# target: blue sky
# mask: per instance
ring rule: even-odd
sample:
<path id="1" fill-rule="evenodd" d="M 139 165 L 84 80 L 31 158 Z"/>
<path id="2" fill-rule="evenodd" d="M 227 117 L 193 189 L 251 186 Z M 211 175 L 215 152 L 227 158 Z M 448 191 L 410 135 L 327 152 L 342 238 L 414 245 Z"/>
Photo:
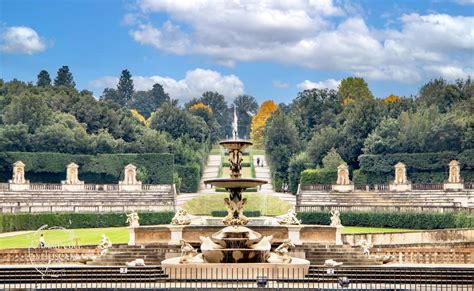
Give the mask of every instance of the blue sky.
<path id="1" fill-rule="evenodd" d="M 225 95 L 229 101 L 239 94 L 250 94 L 260 101 L 271 99 L 281 102 L 290 102 L 302 89 L 317 87 L 336 88 L 339 81 L 348 76 L 363 76 L 376 97 L 385 97 L 392 94 L 409 96 L 416 93 L 422 84 L 435 77 L 443 77 L 449 80 L 471 76 L 474 71 L 474 6 L 472 0 L 445 1 L 387 1 L 383 0 L 337 1 L 324 0 L 312 1 L 297 0 L 289 1 L 191 1 L 45 0 L 2 0 L 0 4 L 0 77 L 6 80 L 17 79 L 34 82 L 39 71 L 46 68 L 53 79 L 60 65 L 70 65 L 78 89 L 89 89 L 99 96 L 104 87 L 115 85 L 122 69 L 128 68 L 134 77 L 136 89 L 148 89 L 156 82 L 161 83 L 173 98 L 185 101 L 207 90 L 215 90 Z"/>

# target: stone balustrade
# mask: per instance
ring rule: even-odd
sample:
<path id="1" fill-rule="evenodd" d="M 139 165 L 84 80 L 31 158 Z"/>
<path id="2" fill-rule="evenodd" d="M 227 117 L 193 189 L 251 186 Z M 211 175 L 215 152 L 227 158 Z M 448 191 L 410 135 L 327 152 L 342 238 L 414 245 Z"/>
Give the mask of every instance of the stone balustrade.
<path id="1" fill-rule="evenodd" d="M 371 249 L 371 255 L 379 256 L 390 255 L 394 257 L 392 263 L 409 264 L 474 264 L 474 246 L 458 246 L 454 245 L 450 246 L 428 245 L 421 246 L 395 246 L 375 247 Z"/>
<path id="2" fill-rule="evenodd" d="M 64 184 L 44 183 L 29 183 L 25 189 L 17 190 L 19 189 L 12 189 L 9 187 L 10 183 L 0 183 L 0 191 L 10 191 L 14 192 L 23 191 L 64 191 Z M 122 190 L 119 184 L 83 184 L 83 187 L 77 189 L 77 191 L 98 191 L 102 192 L 121 191 L 126 191 Z M 161 191 L 170 189 L 171 185 L 167 184 L 140 184 L 137 190 L 140 191 Z"/>

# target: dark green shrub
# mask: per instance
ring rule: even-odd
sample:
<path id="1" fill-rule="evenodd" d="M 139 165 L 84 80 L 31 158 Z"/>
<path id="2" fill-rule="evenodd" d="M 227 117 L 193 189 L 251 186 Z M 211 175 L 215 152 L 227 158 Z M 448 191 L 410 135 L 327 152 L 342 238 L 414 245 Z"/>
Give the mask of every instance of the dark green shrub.
<path id="1" fill-rule="evenodd" d="M 211 211 L 211 216 L 216 217 L 223 217 L 227 216 L 227 211 L 225 210 L 219 210 L 215 211 Z M 261 216 L 261 212 L 257 210 L 258 211 L 244 211 L 243 214 L 248 217 L 259 217 Z"/>
<path id="2" fill-rule="evenodd" d="M 0 214 L 0 232 L 5 232 L 25 230 L 35 230 L 45 225 L 52 226 L 58 226 L 71 229 L 76 228 L 89 228 L 126 226 L 126 213 L 45 213 L 37 214 L 25 213 L 23 214 Z M 140 225 L 169 224 L 174 214 L 173 212 L 139 212 L 140 221 Z"/>
<path id="3" fill-rule="evenodd" d="M 188 193 L 192 193 L 197 192 L 199 186 L 201 174 L 200 176 L 200 167 L 197 163 L 192 165 L 188 166 L 175 165 L 175 169 L 177 173 L 181 179 L 180 192 Z"/>
<path id="4" fill-rule="evenodd" d="M 251 163 L 248 162 L 244 162 L 240 165 L 242 165 L 242 167 L 251 167 Z M 225 168 L 229 168 L 230 167 L 230 163 L 226 162 L 225 162 L 221 165 Z"/>
<path id="5" fill-rule="evenodd" d="M 463 212 L 451 213 L 435 213 L 425 212 L 421 213 L 411 212 L 389 212 L 344 212 L 340 215 L 343 226 L 359 226 L 370 227 L 393 228 L 420 229 L 433 229 L 456 228 L 465 228 L 474 227 L 474 215 L 468 214 Z M 302 212 L 297 214 L 304 224 L 321 224 L 325 225 L 330 224 L 330 216 L 329 212 Z"/>
<path id="6" fill-rule="evenodd" d="M 300 181 L 301 185 L 326 184 L 331 185 L 331 184 L 335 184 L 337 180 L 337 171 L 321 169 L 307 169 L 302 172 L 301 171 L 301 176 Z"/>

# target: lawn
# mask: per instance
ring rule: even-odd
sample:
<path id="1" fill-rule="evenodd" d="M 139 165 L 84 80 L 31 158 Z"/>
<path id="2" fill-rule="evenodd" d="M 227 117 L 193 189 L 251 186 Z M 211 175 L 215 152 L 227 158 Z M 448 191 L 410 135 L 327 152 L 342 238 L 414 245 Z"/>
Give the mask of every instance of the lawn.
<path id="1" fill-rule="evenodd" d="M 241 173 L 242 175 L 242 177 L 249 178 L 253 177 L 252 176 L 251 171 L 251 167 L 242 167 Z M 230 170 L 228 167 L 224 167 L 223 169 L 222 167 L 222 172 L 221 177 L 227 177 L 228 179 Z"/>
<path id="2" fill-rule="evenodd" d="M 104 234 L 114 243 L 127 243 L 129 239 L 129 233 L 127 227 L 117 227 L 113 228 L 99 228 L 77 229 L 65 229 L 67 230 L 60 229 L 36 231 L 19 235 L 6 237 L 0 237 L 0 248 L 18 248 L 37 247 L 39 243 L 39 238 L 40 234 L 44 234 L 45 240 L 47 246 L 60 246 L 83 245 L 96 245 L 100 242 L 102 233 Z"/>
<path id="3" fill-rule="evenodd" d="M 290 207 L 288 203 L 276 197 L 254 193 L 244 193 L 243 196 L 249 198 L 244 209 L 253 211 L 258 210 L 264 215 L 271 215 L 269 216 L 280 215 L 286 213 Z M 186 202 L 182 207 L 192 214 L 210 215 L 211 211 L 218 210 L 225 210 L 224 199 L 230 195 L 226 193 L 218 194 L 201 195 Z"/>
<path id="4" fill-rule="evenodd" d="M 99 243 L 102 234 L 106 234 L 109 239 L 115 244 L 122 243 L 127 243 L 129 239 L 128 229 L 125 227 L 117 227 L 113 228 L 98 228 L 80 229 L 58 230 L 48 230 L 40 231 L 44 234 L 46 243 L 50 246 L 67 245 L 76 245 L 76 238 L 79 245 L 95 245 Z M 5 237 L 0 237 L 0 249 L 5 248 L 20 248 L 37 247 L 40 232 L 31 232 L 26 234 L 20 234 L 15 236 Z M 345 234 L 358 233 L 396 232 L 401 231 L 412 231 L 407 229 L 376 228 L 366 227 L 344 227 L 341 232 Z"/>

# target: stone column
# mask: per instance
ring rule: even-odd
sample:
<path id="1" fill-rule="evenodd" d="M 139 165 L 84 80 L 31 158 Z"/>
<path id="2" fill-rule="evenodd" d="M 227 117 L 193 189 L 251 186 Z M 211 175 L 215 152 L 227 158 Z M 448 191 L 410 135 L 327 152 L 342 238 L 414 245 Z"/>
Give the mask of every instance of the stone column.
<path id="1" fill-rule="evenodd" d="M 185 225 L 167 225 L 168 229 L 169 228 L 171 234 L 170 238 L 171 236 L 170 242 L 169 240 L 168 245 L 178 245 L 182 244 L 180 242 L 182 239 L 182 232 Z"/>
<path id="2" fill-rule="evenodd" d="M 337 178 L 336 185 L 332 185 L 332 189 L 333 191 L 342 192 L 350 192 L 354 191 L 354 186 L 352 182 L 350 181 L 349 176 L 349 170 L 347 164 L 344 163 L 337 167 Z"/>
<path id="3" fill-rule="evenodd" d="M 13 191 L 18 191 L 29 190 L 29 181 L 25 179 L 25 165 L 22 161 L 18 161 L 13 164 L 13 173 L 12 178 L 9 182 L 9 189 Z"/>
<path id="4" fill-rule="evenodd" d="M 459 162 L 455 160 L 452 160 L 449 164 L 449 173 L 448 180 L 444 185 L 444 190 L 450 191 L 448 190 L 460 191 L 464 190 L 464 185 L 460 176 L 460 169 Z"/>
<path id="5" fill-rule="evenodd" d="M 129 236 L 130 236 L 129 240 L 128 245 L 134 246 L 135 244 L 135 227 L 128 227 L 129 231 Z"/>
<path id="6" fill-rule="evenodd" d="M 79 166 L 75 163 L 71 163 L 67 165 L 66 174 L 66 179 L 65 181 L 61 181 L 62 186 L 62 190 L 69 191 L 83 191 L 84 189 L 84 182 L 79 180 L 78 175 L 78 170 Z"/>
<path id="7" fill-rule="evenodd" d="M 136 168 L 133 164 L 129 164 L 124 167 L 124 177 L 123 181 L 119 181 L 119 191 L 141 191 L 142 187 L 142 183 L 136 179 Z"/>
<path id="8" fill-rule="evenodd" d="M 303 243 L 300 239 L 300 231 L 303 227 L 303 225 L 284 225 L 287 227 L 288 231 L 288 237 L 294 245 L 302 245 Z"/>
<path id="9" fill-rule="evenodd" d="M 395 170 L 395 179 L 389 186 L 389 190 L 392 191 L 400 192 L 411 191 L 411 183 L 407 180 L 406 169 L 406 165 L 400 162 L 394 166 Z"/>

